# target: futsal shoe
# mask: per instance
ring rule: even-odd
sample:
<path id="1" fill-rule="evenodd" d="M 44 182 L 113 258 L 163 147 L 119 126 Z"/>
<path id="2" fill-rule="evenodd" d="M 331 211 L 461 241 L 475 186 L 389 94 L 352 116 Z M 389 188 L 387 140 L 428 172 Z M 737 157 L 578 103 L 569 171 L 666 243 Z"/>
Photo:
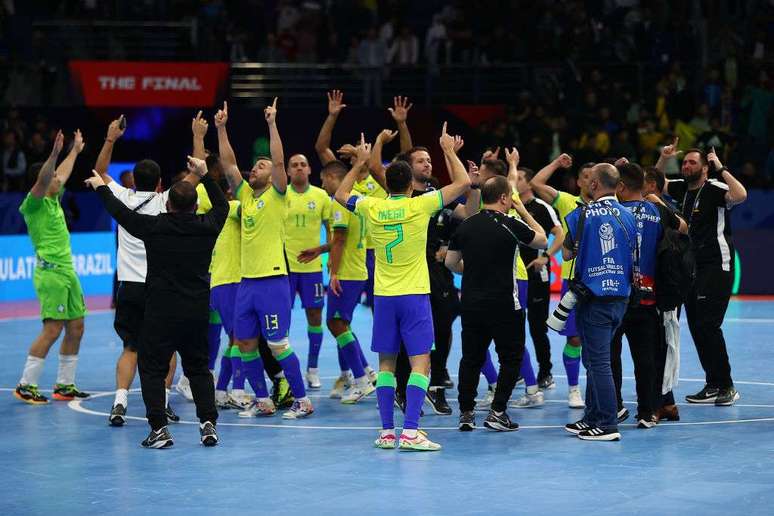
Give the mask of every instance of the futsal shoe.
<path id="1" fill-rule="evenodd" d="M 716 406 L 732 406 L 736 401 L 740 399 L 740 395 L 736 389 L 733 386 L 728 388 L 720 389 L 716 398 L 715 403 Z"/>
<path id="2" fill-rule="evenodd" d="M 376 390 L 376 389 L 366 377 L 360 384 L 352 387 L 345 392 L 341 399 L 341 404 L 355 404 Z"/>
<path id="3" fill-rule="evenodd" d="M 538 374 L 538 386 L 541 391 L 553 389 L 557 386 L 552 375 L 549 373 L 544 375 Z"/>
<path id="4" fill-rule="evenodd" d="M 528 393 L 516 400 L 510 403 L 510 407 L 515 408 L 533 408 L 542 406 L 545 404 L 544 393 L 538 390 L 538 391 L 532 394 Z"/>
<path id="5" fill-rule="evenodd" d="M 476 430 L 475 415 L 474 411 L 466 411 L 461 413 L 459 419 L 458 430 L 465 432 Z"/>
<path id="6" fill-rule="evenodd" d="M 617 422 L 620 424 L 627 420 L 630 416 L 630 412 L 624 407 L 617 411 Z"/>
<path id="7" fill-rule="evenodd" d="M 262 417 L 266 417 L 274 415 L 276 412 L 276 408 L 271 399 L 264 400 L 266 401 L 257 400 L 246 409 L 242 411 L 238 412 L 238 416 L 243 418 Z"/>
<path id="8" fill-rule="evenodd" d="M 126 422 L 125 418 L 126 412 L 126 407 L 120 403 L 113 406 L 111 410 L 109 417 L 109 423 L 111 426 L 118 427 L 123 426 Z"/>
<path id="9" fill-rule="evenodd" d="M 441 449 L 441 445 L 428 439 L 426 433 L 418 429 L 416 436 L 410 438 L 405 432 L 400 435 L 399 442 L 399 451 L 437 451 Z"/>
<path id="10" fill-rule="evenodd" d="M 36 385 L 26 384 L 24 385 L 18 384 L 14 392 L 14 396 L 18 399 L 28 404 L 37 405 L 48 404 L 49 400 L 45 396 L 41 394 Z"/>
<path id="11" fill-rule="evenodd" d="M 305 376 L 306 376 L 307 386 L 309 390 L 317 390 L 321 389 L 321 383 L 319 375 L 316 369 L 308 369 Z"/>
<path id="12" fill-rule="evenodd" d="M 445 389 L 441 387 L 432 387 L 426 391 L 425 398 L 435 413 L 439 415 L 452 415 L 452 410 L 446 399 L 445 393 Z"/>
<path id="13" fill-rule="evenodd" d="M 397 441 L 394 430 L 381 430 L 379 436 L 374 442 L 374 447 L 381 449 L 394 449 Z"/>
<path id="14" fill-rule="evenodd" d="M 444 369 L 443 376 L 443 384 L 444 388 L 449 389 L 453 389 L 455 385 L 453 381 L 450 379 L 450 375 L 449 374 L 448 369 Z"/>
<path id="15" fill-rule="evenodd" d="M 343 373 L 335 380 L 334 385 L 329 394 L 330 399 L 341 399 L 343 395 L 350 387 L 353 379 L 346 373 Z"/>
<path id="16" fill-rule="evenodd" d="M 488 415 L 483 424 L 488 429 L 501 432 L 507 432 L 519 430 L 519 425 L 516 423 L 511 421 L 506 411 L 497 414 L 494 410 L 490 410 Z"/>
<path id="17" fill-rule="evenodd" d="M 374 387 L 376 386 L 377 379 L 378 377 L 378 373 L 370 367 L 366 367 L 365 370 L 366 373 L 370 382 L 371 382 Z"/>
<path id="18" fill-rule="evenodd" d="M 278 378 L 275 378 L 271 381 L 273 382 L 272 391 L 270 396 L 273 402 L 279 409 L 291 407 L 295 400 L 291 390 L 290 391 L 290 386 L 286 378 L 282 377 Z"/>
<path id="19" fill-rule="evenodd" d="M 618 441 L 622 438 L 620 432 L 616 429 L 603 429 L 599 427 L 592 427 L 577 434 L 581 440 L 592 441 Z"/>
<path id="20" fill-rule="evenodd" d="M 656 410 L 656 417 L 658 421 L 679 421 L 680 417 L 678 407 L 675 405 L 666 405 Z"/>
<path id="21" fill-rule="evenodd" d="M 648 429 L 653 428 L 657 426 L 658 422 L 657 418 L 653 415 L 645 417 L 642 417 L 638 415 L 636 419 L 637 419 L 637 428 L 642 429 Z"/>
<path id="22" fill-rule="evenodd" d="M 168 448 L 174 445 L 173 440 L 166 426 L 156 431 L 152 430 L 150 432 L 146 439 L 141 442 L 141 445 L 146 448 L 159 449 Z"/>
<path id="23" fill-rule="evenodd" d="M 299 419 L 307 417 L 314 413 L 314 409 L 312 405 L 311 401 L 305 398 L 306 399 L 297 400 L 293 403 L 292 407 L 287 412 L 283 413 L 282 418 L 285 419 Z"/>
<path id="24" fill-rule="evenodd" d="M 217 408 L 226 410 L 231 408 L 228 402 L 228 393 L 225 391 L 215 390 L 215 403 Z"/>
<path id="25" fill-rule="evenodd" d="M 227 399 L 227 403 L 229 407 L 239 410 L 245 410 L 250 406 L 252 401 L 250 396 L 243 390 L 233 390 L 228 394 Z"/>
<path id="26" fill-rule="evenodd" d="M 171 422 L 176 423 L 180 421 L 180 417 L 174 412 L 171 406 L 168 403 L 165 409 L 165 414 L 167 418 L 168 421 Z"/>
<path id="27" fill-rule="evenodd" d="M 200 441 L 203 446 L 208 447 L 212 447 L 217 445 L 219 440 L 215 427 L 214 423 L 207 421 L 200 425 Z"/>
<path id="28" fill-rule="evenodd" d="M 715 403 L 719 393 L 719 389 L 710 387 L 706 385 L 702 390 L 695 394 L 686 396 L 685 400 L 690 403 L 701 404 L 713 404 Z"/>
<path id="29" fill-rule="evenodd" d="M 578 409 L 586 408 L 581 395 L 580 390 L 577 386 L 574 387 L 570 388 L 568 395 L 568 404 L 569 408 Z"/>
<path id="30" fill-rule="evenodd" d="M 584 422 L 582 419 L 574 423 L 566 424 L 564 428 L 568 432 L 577 435 L 584 431 L 591 429 L 592 427 Z"/>
<path id="31" fill-rule="evenodd" d="M 88 398 L 90 395 L 77 389 L 74 384 L 61 384 L 57 383 L 54 387 L 52 396 L 55 400 L 64 401 L 71 401 L 77 398 L 82 399 Z"/>
<path id="32" fill-rule="evenodd" d="M 187 401 L 193 401 L 193 396 L 188 378 L 182 375 L 178 382 L 175 386 L 175 390 L 184 397 Z"/>
<path id="33" fill-rule="evenodd" d="M 483 399 L 477 402 L 476 401 L 475 410 L 480 411 L 487 411 L 491 408 L 491 404 L 494 399 L 494 395 L 495 389 L 492 385 L 490 385 Z"/>

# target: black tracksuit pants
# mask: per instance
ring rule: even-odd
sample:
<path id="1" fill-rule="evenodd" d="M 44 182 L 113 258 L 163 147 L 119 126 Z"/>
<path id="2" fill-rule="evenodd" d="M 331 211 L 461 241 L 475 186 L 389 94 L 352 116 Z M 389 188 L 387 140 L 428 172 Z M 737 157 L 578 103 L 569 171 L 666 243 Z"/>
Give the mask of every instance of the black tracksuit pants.
<path id="1" fill-rule="evenodd" d="M 538 379 L 541 379 L 551 373 L 552 367 L 550 352 L 550 345 L 546 321 L 549 315 L 550 291 L 550 282 L 541 281 L 540 273 L 530 270 L 528 278 L 527 318 L 530 335 L 534 345 L 536 358 L 539 365 Z"/>

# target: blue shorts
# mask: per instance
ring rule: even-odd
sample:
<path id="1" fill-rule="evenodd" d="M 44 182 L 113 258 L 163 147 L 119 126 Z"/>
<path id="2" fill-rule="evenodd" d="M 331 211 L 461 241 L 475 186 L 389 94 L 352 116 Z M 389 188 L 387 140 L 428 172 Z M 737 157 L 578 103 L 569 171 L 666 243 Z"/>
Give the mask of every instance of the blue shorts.
<path id="1" fill-rule="evenodd" d="M 568 337 L 574 337 L 579 335 L 577 330 L 576 323 L 576 309 L 571 310 L 567 319 L 565 327 L 559 334 Z M 567 291 L 569 287 L 569 282 L 567 279 L 563 279 L 561 289 L 561 296 L 563 296 Z"/>
<path id="2" fill-rule="evenodd" d="M 527 306 L 528 298 L 528 280 L 517 280 L 518 296 L 519 305 L 521 310 L 526 310 Z"/>
<path id="3" fill-rule="evenodd" d="M 424 355 L 430 352 L 434 343 L 434 330 L 430 302 L 428 293 L 396 296 L 374 296 L 374 315 L 373 320 L 372 351 L 379 353 L 392 354 L 398 354 L 402 341 L 408 356 Z"/>
<path id="4" fill-rule="evenodd" d="M 234 338 L 244 340 L 257 338 L 260 332 L 268 341 L 278 341 L 286 337 L 290 326 L 291 304 L 287 275 L 258 278 L 242 278 L 237 291 L 234 316 Z"/>
<path id="5" fill-rule="evenodd" d="M 314 272 L 298 273 L 290 272 L 288 277 L 290 290 L 291 308 L 294 304 L 296 293 L 300 294 L 302 308 L 306 309 L 313 308 L 322 308 L 324 303 L 324 288 L 322 271 Z"/>
<path id="6" fill-rule="evenodd" d="M 359 301 L 365 284 L 365 280 L 340 280 L 341 289 L 342 289 L 341 295 L 338 296 L 332 292 L 330 288 L 328 289 L 327 306 L 327 320 L 340 319 L 348 322 L 352 321 L 354 311 Z"/>
<path id="7" fill-rule="evenodd" d="M 211 309 L 217 311 L 220 317 L 224 329 L 229 336 L 233 338 L 234 324 L 234 316 L 237 293 L 240 283 L 231 283 L 217 286 L 212 288 L 210 292 L 210 305 Z"/>
<path id="8" fill-rule="evenodd" d="M 374 249 L 366 249 L 366 266 L 368 274 L 368 278 L 365 283 L 366 305 L 372 307 L 374 306 L 374 284 L 375 262 L 375 253 Z"/>

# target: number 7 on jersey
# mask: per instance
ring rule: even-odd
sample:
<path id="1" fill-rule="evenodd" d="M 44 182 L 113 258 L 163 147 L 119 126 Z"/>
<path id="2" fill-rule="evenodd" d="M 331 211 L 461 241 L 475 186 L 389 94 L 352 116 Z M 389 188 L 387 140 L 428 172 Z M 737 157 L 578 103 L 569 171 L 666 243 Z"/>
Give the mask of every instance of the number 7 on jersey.
<path id="1" fill-rule="evenodd" d="M 385 225 L 384 229 L 388 231 L 396 231 L 396 238 L 385 245 L 386 257 L 387 263 L 393 263 L 393 256 L 392 252 L 393 248 L 402 242 L 404 237 L 402 224 L 394 224 L 390 225 Z"/>

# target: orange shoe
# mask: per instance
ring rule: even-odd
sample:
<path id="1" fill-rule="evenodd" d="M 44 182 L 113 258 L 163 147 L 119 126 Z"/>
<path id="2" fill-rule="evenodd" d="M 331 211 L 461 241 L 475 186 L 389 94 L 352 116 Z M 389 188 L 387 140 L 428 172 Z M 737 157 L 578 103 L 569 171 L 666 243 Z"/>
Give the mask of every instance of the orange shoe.
<path id="1" fill-rule="evenodd" d="M 14 392 L 14 396 L 18 399 L 28 404 L 37 405 L 48 404 L 49 400 L 40 393 L 37 386 L 28 384 L 24 385 L 18 384 Z"/>
<path id="2" fill-rule="evenodd" d="M 66 384 L 55 384 L 52 397 L 56 400 L 63 401 L 71 401 L 77 398 L 79 399 L 88 398 L 90 395 L 77 389 L 74 384 L 64 385 Z"/>

